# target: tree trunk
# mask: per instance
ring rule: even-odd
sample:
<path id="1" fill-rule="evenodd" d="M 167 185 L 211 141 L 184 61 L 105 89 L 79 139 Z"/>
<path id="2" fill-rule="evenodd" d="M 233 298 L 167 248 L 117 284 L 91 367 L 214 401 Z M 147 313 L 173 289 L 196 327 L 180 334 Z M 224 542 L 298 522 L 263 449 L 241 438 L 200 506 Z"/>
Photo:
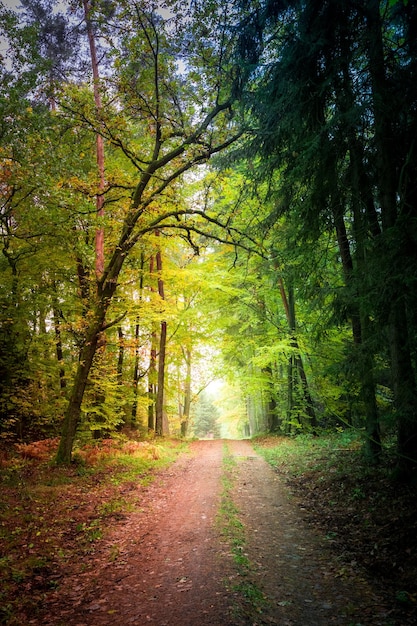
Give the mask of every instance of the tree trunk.
<path id="1" fill-rule="evenodd" d="M 139 345 L 140 335 L 140 331 L 139 316 L 136 320 L 135 329 L 135 348 L 134 357 L 133 380 L 133 393 L 134 397 L 132 407 L 132 411 L 131 415 L 133 424 L 137 421 L 138 388 L 139 379 L 140 379 L 139 373 L 140 355 Z M 144 281 L 143 274 L 145 257 L 143 251 L 141 254 L 139 289 L 139 294 L 140 301 L 142 301 L 143 287 Z"/>
<path id="2" fill-rule="evenodd" d="M 90 11 L 91 7 L 88 0 L 83 0 L 84 13 L 90 50 L 91 63 L 93 76 L 93 83 L 94 99 L 97 113 L 100 115 L 102 109 L 102 105 L 100 91 L 100 82 L 99 69 L 95 41 L 93 26 L 90 17 Z M 98 192 L 96 195 L 96 212 L 99 221 L 104 215 L 105 166 L 104 143 L 101 133 L 96 133 L 96 158 L 99 177 Z M 96 229 L 95 248 L 96 275 L 99 280 L 104 271 L 104 228 L 100 226 Z"/>
<path id="3" fill-rule="evenodd" d="M 391 100 L 387 84 L 379 0 L 369 0 L 366 5 L 367 15 L 369 69 L 372 81 L 373 108 L 375 131 L 377 182 L 383 233 L 388 235 L 385 239 L 385 244 L 394 245 L 402 226 L 398 222 L 396 168 L 392 158 L 393 150 L 391 144 L 395 136 L 392 128 L 387 103 Z M 417 386 L 412 364 L 408 327 L 405 309 L 405 300 L 404 287 L 393 281 L 390 275 L 385 278 L 392 286 L 390 296 L 387 302 L 388 313 L 388 327 L 391 361 L 391 369 L 397 418 L 398 466 L 399 475 L 406 477 L 417 468 Z M 395 251 L 384 249 L 383 255 Z M 405 258 L 402 268 L 408 266 Z"/>
<path id="4" fill-rule="evenodd" d="M 293 290 L 291 289 L 288 290 L 288 298 L 283 280 L 280 276 L 278 280 L 281 297 L 284 307 L 291 337 L 291 345 L 295 352 L 295 356 L 289 360 L 289 372 L 288 376 L 289 386 L 288 385 L 289 393 L 289 412 L 293 408 L 293 398 L 295 378 L 295 371 L 299 375 L 306 413 L 309 419 L 309 424 L 314 430 L 317 426 L 317 420 L 311 395 L 309 389 L 308 381 L 296 335 L 296 327 L 295 306 Z"/>
<path id="5" fill-rule="evenodd" d="M 152 324 L 151 340 L 150 355 L 150 360 L 148 372 L 148 431 L 155 431 L 156 424 L 155 423 L 155 414 L 157 375 L 156 365 L 157 353 L 157 338 L 154 321 Z M 154 271 L 154 257 L 150 256 L 149 267 L 151 283 L 150 286 L 151 292 L 155 291 L 152 278 Z"/>
<path id="6" fill-rule="evenodd" d="M 63 350 L 61 334 L 60 313 L 58 305 L 56 299 L 54 299 L 53 306 L 53 322 L 55 337 L 56 356 L 59 366 L 59 374 L 60 386 L 61 390 L 66 389 L 66 383 L 65 370 L 63 366 L 64 359 L 63 358 Z"/>
<path id="7" fill-rule="evenodd" d="M 167 326 L 166 322 L 162 320 L 161 325 L 158 359 L 158 379 L 155 412 L 155 428 L 156 434 L 160 436 L 164 435 L 164 425 L 163 421 L 164 417 L 163 413 L 164 409 L 164 398 L 165 370 L 166 348 Z"/>
<path id="8" fill-rule="evenodd" d="M 96 316 L 96 320 L 86 335 L 86 339 L 80 354 L 79 362 L 70 399 L 64 419 L 62 430 L 61 437 L 56 459 L 57 463 L 62 464 L 69 464 L 71 460 L 72 451 L 76 433 L 79 422 L 82 402 L 88 378 L 96 351 L 106 312 L 102 309 Z"/>
<path id="9" fill-rule="evenodd" d="M 120 386 L 123 384 L 123 376 L 124 354 L 125 350 L 124 339 L 124 335 L 122 327 L 119 326 L 117 330 L 118 332 L 118 350 L 117 373 L 117 381 Z"/>
<path id="10" fill-rule="evenodd" d="M 186 351 L 183 350 L 184 355 L 186 363 L 186 373 L 184 395 L 184 402 L 182 414 L 181 419 L 181 436 L 185 438 L 188 433 L 189 421 L 190 417 L 191 399 L 191 350 L 187 345 Z"/>
<path id="11" fill-rule="evenodd" d="M 134 423 L 137 421 L 137 414 L 138 394 L 139 372 L 140 355 L 139 348 L 139 335 L 140 327 L 138 319 L 135 325 L 135 351 L 134 356 L 133 379 L 133 397 L 134 395 L 132 406 L 131 416 Z"/>
<path id="12" fill-rule="evenodd" d="M 155 431 L 155 414 L 156 392 L 156 383 L 157 379 L 156 364 L 156 357 L 157 353 L 156 344 L 156 334 L 153 330 L 151 339 L 150 362 L 148 372 L 148 427 L 149 431 Z"/>
<path id="13" fill-rule="evenodd" d="M 164 399 L 166 350 L 167 328 L 166 320 L 161 322 L 158 362 L 158 379 L 155 412 L 155 426 L 156 434 L 160 436 L 164 435 L 166 428 L 164 428 Z M 162 258 L 161 251 L 158 249 L 156 256 L 156 263 L 158 275 L 158 292 L 161 300 L 165 300 L 164 287 L 164 282 L 162 278 Z"/>
<path id="14" fill-rule="evenodd" d="M 286 429 L 288 433 L 291 433 L 293 429 L 294 403 L 294 372 L 295 370 L 294 355 L 290 355 L 288 362 L 288 379 L 287 402 L 287 420 Z"/>

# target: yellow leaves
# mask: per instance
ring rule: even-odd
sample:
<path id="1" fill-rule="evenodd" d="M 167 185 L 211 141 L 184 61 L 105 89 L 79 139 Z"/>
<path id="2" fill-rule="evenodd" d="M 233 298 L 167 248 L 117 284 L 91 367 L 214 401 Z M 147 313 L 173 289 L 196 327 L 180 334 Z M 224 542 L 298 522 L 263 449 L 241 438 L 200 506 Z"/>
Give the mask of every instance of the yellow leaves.
<path id="1" fill-rule="evenodd" d="M 98 191 L 98 186 L 95 181 L 91 183 L 79 177 L 75 176 L 71 176 L 69 177 L 58 181 L 57 186 L 58 188 L 62 188 L 74 190 L 80 192 L 84 195 L 94 197 Z"/>

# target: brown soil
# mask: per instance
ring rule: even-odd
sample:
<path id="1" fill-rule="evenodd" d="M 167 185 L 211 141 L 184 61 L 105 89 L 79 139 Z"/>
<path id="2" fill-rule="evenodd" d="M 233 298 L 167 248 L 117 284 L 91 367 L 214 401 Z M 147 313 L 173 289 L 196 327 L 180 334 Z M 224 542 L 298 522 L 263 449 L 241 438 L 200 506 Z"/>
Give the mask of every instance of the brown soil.
<path id="1" fill-rule="evenodd" d="M 383 602 L 364 575 L 356 566 L 342 565 L 319 534 L 305 523 L 302 512 L 277 474 L 255 452 L 248 441 L 228 441 L 227 446 L 235 461 L 233 484 L 235 506 L 246 533 L 241 552 L 249 565 L 242 569 L 233 556 L 233 541 L 222 533 L 222 525 L 217 518 L 221 507 L 224 445 L 223 441 L 202 441 L 191 444 L 191 454 L 184 454 L 143 492 L 142 488 L 137 509 L 118 521 L 113 520 L 99 548 L 81 562 L 73 562 L 62 575 L 56 590 L 45 593 L 42 613 L 24 622 L 38 626 L 93 626 L 116 625 L 121 626 L 151 624 L 158 626 L 235 626 L 276 624 L 282 626 L 391 626 L 394 622 Z"/>

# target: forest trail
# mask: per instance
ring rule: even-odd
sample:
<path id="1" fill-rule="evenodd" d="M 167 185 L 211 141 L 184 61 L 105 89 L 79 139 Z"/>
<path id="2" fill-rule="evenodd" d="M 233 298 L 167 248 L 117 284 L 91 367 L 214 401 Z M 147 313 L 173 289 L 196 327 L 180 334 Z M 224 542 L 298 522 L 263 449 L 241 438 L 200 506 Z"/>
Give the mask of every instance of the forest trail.
<path id="1" fill-rule="evenodd" d="M 113 624 L 120 626 L 152 624 L 156 626 L 233 626 L 275 624 L 282 626 L 387 626 L 392 623 L 386 616 L 383 604 L 355 567 L 345 567 L 331 552 L 325 538 L 319 536 L 303 522 L 302 513 L 279 477 L 246 441 L 194 441 L 190 453 L 182 454 L 176 462 L 147 487 L 139 508 L 110 528 L 100 548 L 83 563 L 72 564 L 72 570 L 61 579 L 59 587 L 46 598 L 43 615 L 28 622 L 37 625 L 103 626 Z M 242 547 L 244 571 L 232 554 L 231 539 L 224 534 L 219 516 L 224 496 L 225 454 L 229 460 L 229 485 L 237 516 L 243 525 L 245 536 Z"/>

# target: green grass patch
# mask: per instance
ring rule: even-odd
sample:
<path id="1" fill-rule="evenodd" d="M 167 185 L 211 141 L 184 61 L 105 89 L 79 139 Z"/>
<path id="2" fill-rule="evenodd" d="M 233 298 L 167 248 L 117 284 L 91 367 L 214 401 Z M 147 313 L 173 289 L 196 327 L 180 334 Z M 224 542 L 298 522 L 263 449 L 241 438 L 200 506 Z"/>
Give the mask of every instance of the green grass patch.
<path id="1" fill-rule="evenodd" d="M 343 471 L 345 463 L 352 457 L 364 462 L 362 451 L 363 442 L 362 433 L 353 430 L 317 437 L 305 434 L 294 437 L 267 437 L 252 441 L 257 452 L 263 456 L 270 465 L 280 470 L 284 473 L 299 476 L 309 471 L 323 471 L 330 468 Z"/>
<path id="2" fill-rule="evenodd" d="M 228 541 L 233 559 L 240 581 L 231 586 L 231 591 L 238 594 L 244 604 L 233 608 L 237 616 L 243 614 L 248 618 L 263 612 L 268 604 L 265 596 L 259 588 L 251 579 L 253 571 L 253 566 L 246 552 L 246 539 L 245 528 L 239 518 L 239 511 L 233 500 L 233 492 L 235 485 L 235 476 L 237 463 L 230 451 L 228 445 L 224 442 L 223 451 L 222 484 L 221 501 L 217 517 L 217 524 L 222 534 Z"/>

